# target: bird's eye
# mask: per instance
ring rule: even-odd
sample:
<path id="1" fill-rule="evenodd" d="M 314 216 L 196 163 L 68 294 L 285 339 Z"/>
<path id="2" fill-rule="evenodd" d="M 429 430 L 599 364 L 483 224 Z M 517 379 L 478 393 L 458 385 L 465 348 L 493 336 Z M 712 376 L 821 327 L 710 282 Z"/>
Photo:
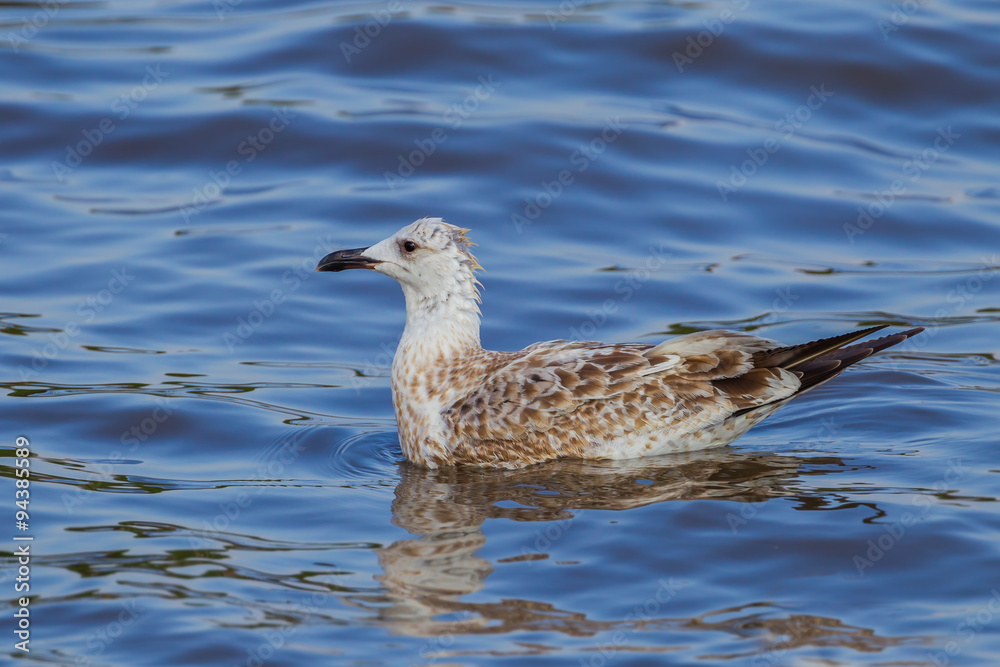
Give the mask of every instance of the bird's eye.
<path id="1" fill-rule="evenodd" d="M 406 252 L 410 253 L 414 252 L 417 248 L 417 244 L 412 241 L 404 241 L 403 248 Z"/>

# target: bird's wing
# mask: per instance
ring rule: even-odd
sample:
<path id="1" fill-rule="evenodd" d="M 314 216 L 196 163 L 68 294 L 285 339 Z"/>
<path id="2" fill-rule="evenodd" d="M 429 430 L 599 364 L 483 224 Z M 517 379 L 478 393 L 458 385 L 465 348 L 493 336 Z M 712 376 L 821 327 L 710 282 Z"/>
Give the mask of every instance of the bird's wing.
<path id="1" fill-rule="evenodd" d="M 441 413 L 460 443 L 452 453 L 455 460 L 502 465 L 541 461 L 561 456 L 583 456 L 595 445 L 612 442 L 625 436 L 664 431 L 679 440 L 750 412 L 763 416 L 796 395 L 836 376 L 851 364 L 920 332 L 922 327 L 851 345 L 883 327 L 879 326 L 791 347 L 740 332 L 706 331 L 672 339 L 656 346 L 634 344 L 609 346 L 598 343 L 557 341 L 539 344 L 507 356 L 487 374 L 484 382 Z"/>
<path id="2" fill-rule="evenodd" d="M 779 347 L 776 342 L 737 332 L 709 331 L 679 337 L 654 347 L 640 344 L 611 345 L 589 342 L 554 341 L 529 347 L 489 374 L 484 383 L 446 409 L 442 416 L 458 436 L 465 439 L 508 443 L 535 439 L 544 434 L 558 440 L 560 434 L 594 429 L 593 439 L 598 441 L 653 429 L 676 428 L 679 433 L 692 432 L 725 419 L 738 411 L 752 408 L 791 396 L 800 386 L 798 375 L 778 367 L 755 367 L 754 356 Z"/>

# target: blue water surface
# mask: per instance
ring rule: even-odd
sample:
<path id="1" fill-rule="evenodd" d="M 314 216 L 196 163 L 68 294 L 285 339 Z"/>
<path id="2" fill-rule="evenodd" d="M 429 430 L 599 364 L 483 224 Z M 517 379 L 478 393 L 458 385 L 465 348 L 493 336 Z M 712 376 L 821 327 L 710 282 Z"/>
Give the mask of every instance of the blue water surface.
<path id="1" fill-rule="evenodd" d="M 51 665 L 755 665 L 994 665 L 1000 663 L 1000 598 L 997 421 L 1000 398 L 1000 6 L 982 0 L 619 2 L 362 2 L 249 0 L 102 2 L 58 0 L 0 4 L 0 452 L 3 456 L 4 656 Z M 368 246 L 421 216 L 439 216 L 471 230 L 485 274 L 483 342 L 498 350 L 556 338 L 645 341 L 720 326 L 794 343 L 876 324 L 928 327 L 924 334 L 869 360 L 783 409 L 731 446 L 703 454 L 614 463 L 562 461 L 518 471 L 424 470 L 402 460 L 391 403 L 388 367 L 405 318 L 398 285 L 366 272 L 315 274 L 315 260 L 334 249 Z M 30 541 L 30 654 L 16 648 L 17 568 L 14 535 Z M 15 526 L 15 437 L 31 442 L 29 530 Z"/>

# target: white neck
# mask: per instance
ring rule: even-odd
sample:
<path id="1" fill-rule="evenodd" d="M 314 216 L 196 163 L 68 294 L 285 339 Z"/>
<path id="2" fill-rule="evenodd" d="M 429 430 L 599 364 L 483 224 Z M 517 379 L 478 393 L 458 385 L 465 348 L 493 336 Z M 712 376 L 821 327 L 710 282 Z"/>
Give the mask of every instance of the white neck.
<path id="1" fill-rule="evenodd" d="M 392 371 L 393 400 L 400 431 L 401 445 L 411 460 L 425 461 L 425 450 L 447 453 L 447 440 L 440 411 L 454 401 L 463 388 L 460 383 L 448 380 L 456 366 L 469 362 L 482 352 L 479 333 L 480 315 L 474 284 L 470 291 L 453 291 L 440 298 L 429 298 L 404 284 L 407 310 L 406 326 L 393 360 Z"/>
<path id="2" fill-rule="evenodd" d="M 392 386 L 393 398 L 403 451 L 411 460 L 429 462 L 436 457 L 445 459 L 450 445 L 441 411 L 454 402 L 460 394 L 469 390 L 468 380 L 475 376 L 457 372 L 481 360 L 483 353 L 480 341 L 480 319 L 478 284 L 474 276 L 474 260 L 456 261 L 451 271 L 429 269 L 421 271 L 419 266 L 399 277 L 406 301 L 406 325 L 392 364 Z"/>
<path id="3" fill-rule="evenodd" d="M 442 356 L 454 356 L 463 352 L 481 350 L 480 335 L 480 325 L 481 317 L 475 285 L 470 280 L 461 287 L 443 294 L 430 296 L 404 284 L 403 289 L 406 302 L 406 324 L 397 353 L 397 358 L 402 354 L 418 356 L 430 362 Z"/>

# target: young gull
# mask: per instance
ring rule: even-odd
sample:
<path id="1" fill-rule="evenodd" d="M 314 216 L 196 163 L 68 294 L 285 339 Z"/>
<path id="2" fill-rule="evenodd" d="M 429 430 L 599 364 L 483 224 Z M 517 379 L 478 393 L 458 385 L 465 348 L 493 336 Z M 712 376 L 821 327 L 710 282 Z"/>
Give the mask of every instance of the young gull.
<path id="1" fill-rule="evenodd" d="M 331 252 L 318 263 L 317 272 L 362 268 L 389 275 L 401 284 L 406 301 L 406 325 L 392 363 L 391 386 L 402 451 L 410 461 L 431 467 L 467 464 L 514 468 L 558 458 L 621 459 L 703 449 L 728 444 L 792 398 L 832 378 L 852 364 L 923 331 L 918 328 L 851 345 L 886 326 L 878 326 L 792 347 L 741 332 L 714 330 L 680 336 L 656 345 L 559 340 L 537 343 L 517 352 L 484 351 L 480 342 L 480 285 L 473 272 L 482 268 L 470 250 L 467 231 L 436 218 L 422 218 L 372 247 Z"/>

